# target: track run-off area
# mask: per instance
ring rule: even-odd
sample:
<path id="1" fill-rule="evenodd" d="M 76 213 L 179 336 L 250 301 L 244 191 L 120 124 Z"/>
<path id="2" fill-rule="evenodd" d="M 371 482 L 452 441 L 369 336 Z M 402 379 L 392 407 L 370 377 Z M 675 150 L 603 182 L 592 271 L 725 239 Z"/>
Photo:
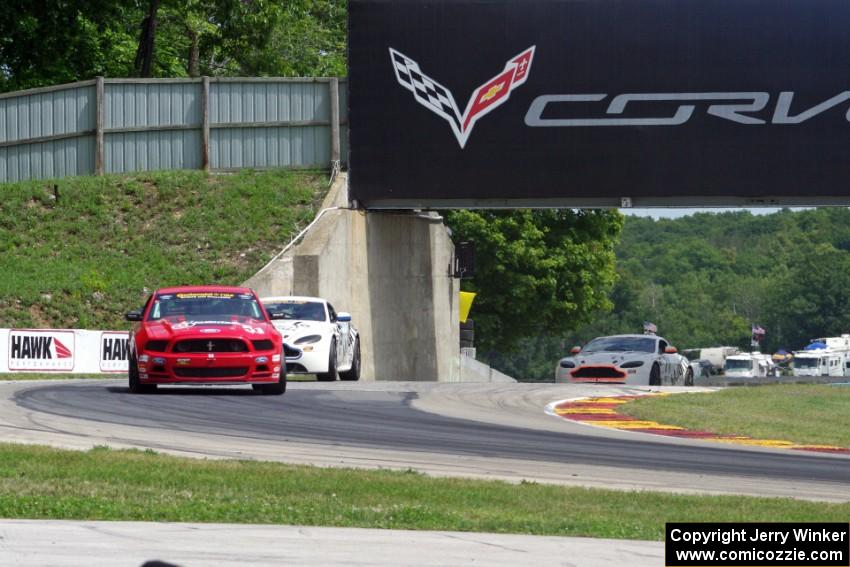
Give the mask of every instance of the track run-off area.
<path id="1" fill-rule="evenodd" d="M 617 488 L 695 493 L 782 496 L 829 501 L 850 501 L 850 459 L 845 455 L 821 455 L 758 447 L 741 447 L 690 439 L 666 438 L 627 431 L 602 429 L 548 415 L 543 410 L 554 401 L 589 396 L 631 395 L 649 392 L 650 388 L 548 384 L 462 384 L 397 382 L 327 383 L 291 383 L 285 396 L 262 396 L 245 387 L 162 388 L 152 395 L 131 395 L 124 380 L 29 381 L 0 382 L 0 430 L 5 441 L 81 449 L 102 445 L 118 448 L 146 448 L 165 453 L 206 458 L 240 458 L 328 466 L 411 469 L 437 476 L 457 476 Z M 674 393 L 682 388 L 660 388 Z"/>

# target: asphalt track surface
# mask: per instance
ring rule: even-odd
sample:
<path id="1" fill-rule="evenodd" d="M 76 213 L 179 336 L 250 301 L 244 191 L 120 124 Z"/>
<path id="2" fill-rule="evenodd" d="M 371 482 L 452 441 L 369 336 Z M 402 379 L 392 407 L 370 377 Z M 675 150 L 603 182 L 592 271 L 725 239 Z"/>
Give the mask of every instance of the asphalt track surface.
<path id="1" fill-rule="evenodd" d="M 553 426 L 552 432 L 463 419 L 421 411 L 413 407 L 417 392 L 322 388 L 318 387 L 292 388 L 282 397 L 258 395 L 249 390 L 236 388 L 219 389 L 201 388 L 168 389 L 151 395 L 131 395 L 121 382 L 89 382 L 85 383 L 54 383 L 19 389 L 13 394 L 13 403 L 29 412 L 84 420 L 107 428 L 112 424 L 140 427 L 165 439 L 183 434 L 283 443 L 304 443 L 329 447 L 354 447 L 402 452 L 415 451 L 452 456 L 509 459 L 536 463 L 608 466 L 650 476 L 663 471 L 707 475 L 723 475 L 775 480 L 826 483 L 845 493 L 850 485 L 850 462 L 849 458 L 783 451 L 757 451 L 711 444 L 671 444 L 664 440 L 650 441 L 641 436 L 607 437 Z"/>

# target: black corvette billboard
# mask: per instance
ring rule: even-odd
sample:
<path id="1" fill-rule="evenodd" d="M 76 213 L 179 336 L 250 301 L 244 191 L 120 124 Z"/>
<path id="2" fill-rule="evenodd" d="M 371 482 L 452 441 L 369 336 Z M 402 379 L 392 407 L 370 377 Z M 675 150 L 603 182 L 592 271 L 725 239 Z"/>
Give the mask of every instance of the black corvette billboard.
<path id="1" fill-rule="evenodd" d="M 349 101 L 351 198 L 366 207 L 387 208 L 466 206 L 620 206 L 625 198 L 635 205 L 850 204 L 850 1 L 846 0 L 349 0 Z"/>

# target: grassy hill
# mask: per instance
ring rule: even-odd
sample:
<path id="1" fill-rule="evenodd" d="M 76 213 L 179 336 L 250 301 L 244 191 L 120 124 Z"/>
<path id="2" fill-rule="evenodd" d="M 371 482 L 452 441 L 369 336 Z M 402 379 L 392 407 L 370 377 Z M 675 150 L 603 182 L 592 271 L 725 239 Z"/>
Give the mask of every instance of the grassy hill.
<path id="1" fill-rule="evenodd" d="M 83 177 L 0 185 L 0 327 L 124 328 L 123 313 L 140 305 L 148 293 L 157 287 L 179 284 L 239 284 L 264 265 L 299 230 L 313 218 L 326 191 L 327 179 L 323 173 L 299 173 L 275 171 L 214 175 L 191 171 L 168 171 L 119 176 Z"/>

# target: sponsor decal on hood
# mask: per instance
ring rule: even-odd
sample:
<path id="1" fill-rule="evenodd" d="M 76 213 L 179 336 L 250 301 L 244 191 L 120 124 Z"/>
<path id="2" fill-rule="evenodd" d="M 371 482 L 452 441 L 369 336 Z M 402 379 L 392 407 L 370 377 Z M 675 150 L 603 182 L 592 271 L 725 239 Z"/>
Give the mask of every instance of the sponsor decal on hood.
<path id="1" fill-rule="evenodd" d="M 323 334 L 325 327 L 325 322 L 320 322 L 293 320 L 276 320 L 274 323 L 275 327 L 282 333 L 284 338 L 288 338 L 293 337 L 307 333 L 312 333 Z"/>
<path id="2" fill-rule="evenodd" d="M 250 325 L 245 323 L 230 321 L 182 321 L 171 325 L 169 321 L 165 320 L 165 324 L 173 331 L 184 331 L 194 329 L 198 327 L 209 327 L 207 328 L 198 328 L 197 332 L 205 334 L 219 333 L 221 331 L 215 327 L 236 327 L 249 334 L 256 334 L 261 335 L 266 333 L 266 329 L 261 326 Z"/>

